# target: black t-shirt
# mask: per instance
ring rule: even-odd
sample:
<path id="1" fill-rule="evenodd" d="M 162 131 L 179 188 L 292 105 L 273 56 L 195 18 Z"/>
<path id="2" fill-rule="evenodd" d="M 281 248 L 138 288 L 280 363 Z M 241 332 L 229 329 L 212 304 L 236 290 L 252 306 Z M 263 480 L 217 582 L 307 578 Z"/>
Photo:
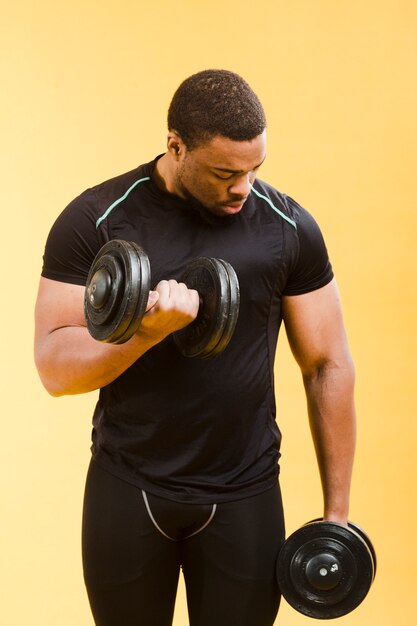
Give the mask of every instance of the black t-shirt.
<path id="1" fill-rule="evenodd" d="M 333 274 L 321 232 L 311 215 L 291 199 L 260 180 L 256 180 L 242 211 L 225 225 L 211 224 L 186 202 L 159 189 L 151 178 L 155 161 L 84 191 L 65 209 L 52 227 L 46 245 L 42 275 L 53 280 L 84 285 L 93 259 L 103 244 L 112 239 L 125 239 L 140 244 L 149 256 L 153 287 L 162 279 L 180 279 L 189 262 L 199 256 L 221 257 L 234 267 L 240 283 L 240 309 L 236 330 L 227 349 L 211 361 L 182 357 L 170 336 L 147 352 L 111 384 L 101 389 L 93 419 L 92 452 L 96 461 L 115 475 L 156 495 L 185 502 L 220 502 L 257 494 L 273 485 L 277 478 L 281 435 L 276 422 L 273 365 L 281 318 L 281 295 L 299 295 L 319 288 L 331 281 Z"/>

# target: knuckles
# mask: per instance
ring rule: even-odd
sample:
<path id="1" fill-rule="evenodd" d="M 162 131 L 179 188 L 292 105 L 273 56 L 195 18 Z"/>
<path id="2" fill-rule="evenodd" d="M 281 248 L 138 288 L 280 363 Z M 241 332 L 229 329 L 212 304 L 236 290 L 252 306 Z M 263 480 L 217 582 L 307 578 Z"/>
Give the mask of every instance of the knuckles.
<path id="1" fill-rule="evenodd" d="M 163 280 L 159 282 L 155 289 L 159 294 L 159 298 L 156 305 L 159 311 L 176 313 L 193 319 L 197 316 L 199 304 L 199 299 L 198 292 L 187 287 L 185 283 L 172 279 L 168 280 Z"/>

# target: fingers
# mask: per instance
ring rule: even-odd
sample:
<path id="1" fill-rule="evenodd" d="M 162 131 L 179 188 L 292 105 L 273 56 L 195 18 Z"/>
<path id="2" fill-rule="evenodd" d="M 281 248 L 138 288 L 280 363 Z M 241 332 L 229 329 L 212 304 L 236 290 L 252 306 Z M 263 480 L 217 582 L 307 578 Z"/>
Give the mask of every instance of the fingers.
<path id="1" fill-rule="evenodd" d="M 179 283 L 174 280 L 162 280 L 155 288 L 159 295 L 158 306 L 159 309 L 167 312 L 170 311 L 176 311 L 185 315 L 190 316 L 193 320 L 197 316 L 199 305 L 199 296 L 197 291 L 189 288 L 183 283 Z"/>
<path id="2" fill-rule="evenodd" d="M 159 292 L 157 291 L 150 291 L 149 293 L 148 302 L 146 308 L 146 312 L 148 311 L 155 306 L 159 299 Z"/>
<path id="3" fill-rule="evenodd" d="M 150 292 L 147 310 L 142 320 L 140 332 L 150 332 L 155 336 L 162 338 L 186 326 L 195 320 L 197 316 L 200 303 L 199 295 L 196 290 L 190 289 L 183 283 L 179 283 L 174 280 L 162 280 L 157 285 L 154 290 Z"/>

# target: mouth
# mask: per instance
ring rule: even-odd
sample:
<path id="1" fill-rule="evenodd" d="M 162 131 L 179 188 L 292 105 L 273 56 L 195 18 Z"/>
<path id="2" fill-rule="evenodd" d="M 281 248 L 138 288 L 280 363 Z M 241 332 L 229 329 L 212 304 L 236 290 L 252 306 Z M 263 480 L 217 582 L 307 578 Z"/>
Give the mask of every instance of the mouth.
<path id="1" fill-rule="evenodd" d="M 234 201 L 226 203 L 222 205 L 221 205 L 223 210 L 230 214 L 233 214 L 239 212 L 242 208 L 247 198 L 246 198 L 235 201 Z"/>

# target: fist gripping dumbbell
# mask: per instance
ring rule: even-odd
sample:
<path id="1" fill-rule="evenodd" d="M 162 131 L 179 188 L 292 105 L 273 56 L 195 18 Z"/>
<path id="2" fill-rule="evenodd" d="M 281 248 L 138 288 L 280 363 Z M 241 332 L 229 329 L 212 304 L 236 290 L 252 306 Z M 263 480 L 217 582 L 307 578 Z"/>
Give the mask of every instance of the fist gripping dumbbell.
<path id="1" fill-rule="evenodd" d="M 283 544 L 277 562 L 277 580 L 282 594 L 289 604 L 302 614 L 318 619 L 328 619 L 340 617 L 354 610 L 363 600 L 367 594 L 374 579 L 376 571 L 376 556 L 374 548 L 369 538 L 361 528 L 351 522 L 346 527 L 337 523 L 316 519 L 306 524 L 292 534 Z"/>
<path id="2" fill-rule="evenodd" d="M 84 311 L 88 329 L 93 338 L 99 341 L 116 344 L 122 344 L 132 337 L 139 327 L 146 310 L 151 284 L 151 271 L 148 257 L 142 248 L 135 243 L 122 240 L 112 240 L 104 245 L 95 257 L 88 276 L 84 300 Z M 230 264 L 220 259 L 204 257 L 195 260 L 187 267 L 181 279 L 190 289 L 195 289 L 200 295 L 200 305 L 197 317 L 191 324 L 173 334 L 176 345 L 184 356 L 206 358 L 214 357 L 225 349 L 232 338 L 238 317 L 240 295 L 238 279 L 234 270 Z"/>

